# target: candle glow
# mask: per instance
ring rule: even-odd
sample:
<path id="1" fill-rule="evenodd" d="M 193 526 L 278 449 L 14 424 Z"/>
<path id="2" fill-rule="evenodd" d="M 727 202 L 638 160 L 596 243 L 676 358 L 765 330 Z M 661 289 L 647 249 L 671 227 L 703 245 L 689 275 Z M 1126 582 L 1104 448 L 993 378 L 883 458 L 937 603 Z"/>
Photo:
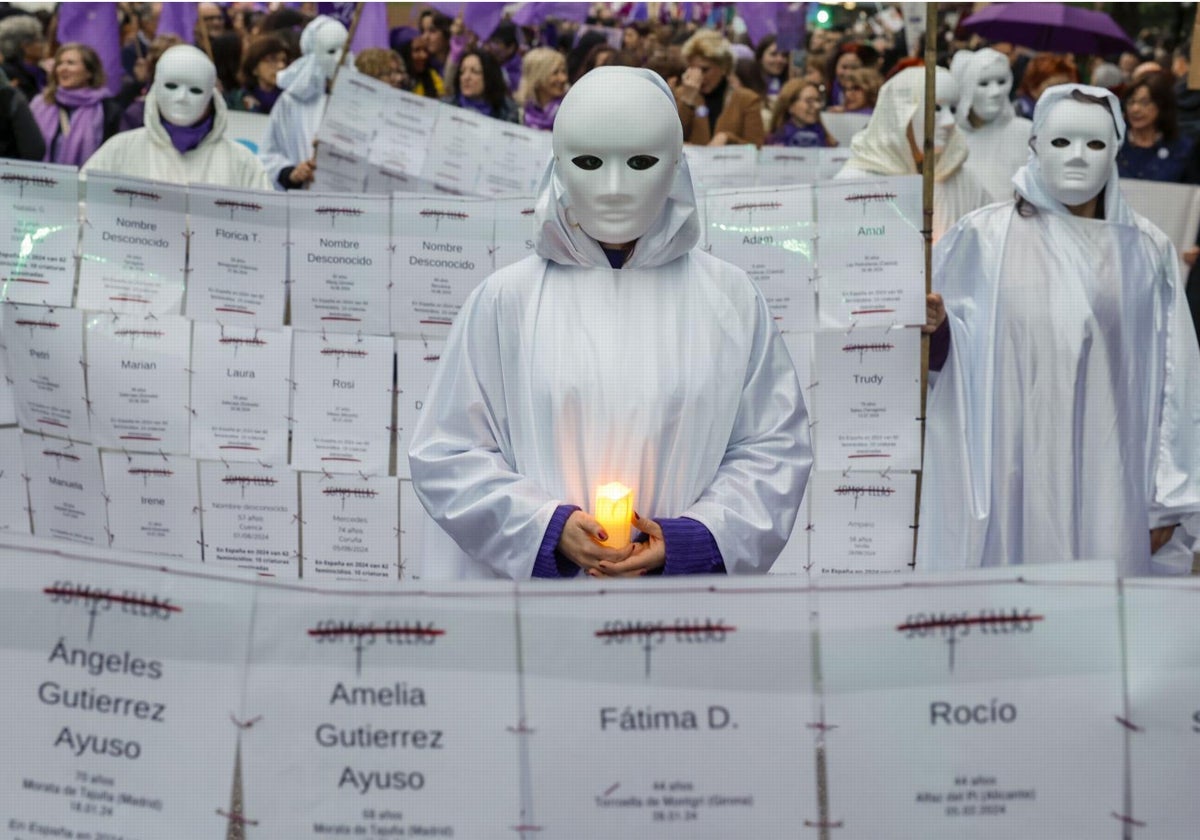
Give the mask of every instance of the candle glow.
<path id="1" fill-rule="evenodd" d="M 609 538 L 601 543 L 608 548 L 623 548 L 629 544 L 634 506 L 634 492 L 619 482 L 612 482 L 596 488 L 595 517 L 603 527 Z"/>

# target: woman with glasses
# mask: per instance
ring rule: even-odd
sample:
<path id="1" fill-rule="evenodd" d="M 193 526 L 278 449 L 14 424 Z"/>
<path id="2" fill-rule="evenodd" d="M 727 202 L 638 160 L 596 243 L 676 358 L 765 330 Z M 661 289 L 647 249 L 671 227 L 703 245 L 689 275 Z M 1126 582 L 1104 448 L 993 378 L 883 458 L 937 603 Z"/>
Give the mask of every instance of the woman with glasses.
<path id="1" fill-rule="evenodd" d="M 1131 85 L 1125 96 L 1124 107 L 1128 129 L 1127 135 L 1116 159 L 1120 177 L 1178 183 L 1200 183 L 1200 168 L 1197 164 L 1194 138 L 1180 132 L 1177 117 L 1177 106 L 1173 80 L 1168 73 L 1152 73 L 1144 76 Z"/>
<path id="2" fill-rule="evenodd" d="M 824 101 L 823 95 L 818 85 L 802 79 L 795 79 L 786 83 L 781 90 L 772 112 L 766 146 L 808 147 L 831 147 L 837 145 L 837 141 L 825 128 L 820 116 Z"/>

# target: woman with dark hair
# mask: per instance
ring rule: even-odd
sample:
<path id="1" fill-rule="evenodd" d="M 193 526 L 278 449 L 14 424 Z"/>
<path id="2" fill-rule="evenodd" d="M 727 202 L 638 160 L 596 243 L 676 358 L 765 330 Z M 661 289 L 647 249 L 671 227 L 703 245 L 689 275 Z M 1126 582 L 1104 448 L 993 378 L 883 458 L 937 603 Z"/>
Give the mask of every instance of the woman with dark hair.
<path id="1" fill-rule="evenodd" d="M 241 67 L 241 79 L 243 86 L 235 90 L 227 99 L 230 109 L 255 113 L 269 114 L 282 91 L 277 82 L 277 74 L 288 66 L 295 57 L 287 43 L 277 35 L 268 32 L 253 39 L 245 51 Z"/>
<path id="2" fill-rule="evenodd" d="M 425 36 L 419 35 L 401 46 L 400 52 L 408 71 L 412 93 L 431 98 L 442 98 L 445 94 L 445 85 L 441 76 L 430 64 L 430 55 Z"/>
<path id="3" fill-rule="evenodd" d="M 138 93 L 136 81 L 125 85 L 118 96 L 107 96 L 105 72 L 98 55 L 91 47 L 78 43 L 67 43 L 60 47 L 55 56 L 55 66 L 44 92 L 31 102 L 31 109 L 46 142 L 45 161 L 80 166 L 108 139 L 118 132 L 121 115 Z"/>
<path id="4" fill-rule="evenodd" d="M 618 64 L 619 52 L 605 42 L 593 46 L 585 56 L 576 76 L 572 83 L 573 84 L 589 72 L 600 66 L 614 66 Z"/>
<path id="5" fill-rule="evenodd" d="M 444 101 L 499 120 L 516 123 L 519 118 L 519 110 L 508 93 L 502 70 L 496 59 L 488 53 L 473 47 L 462 54 L 455 69 L 452 86 L 456 93 Z"/>
<path id="6" fill-rule="evenodd" d="M 788 80 L 790 64 L 789 55 L 778 50 L 776 36 L 768 35 L 761 40 L 755 50 L 755 59 L 762 81 L 764 94 L 768 107 L 773 106 L 783 87 Z"/>
<path id="7" fill-rule="evenodd" d="M 845 86 L 849 81 L 845 78 L 849 72 L 860 69 L 865 65 L 859 54 L 859 45 L 855 43 L 845 43 L 832 55 L 827 67 L 826 77 L 831 80 L 828 101 L 831 106 L 843 104 Z"/>
<path id="8" fill-rule="evenodd" d="M 230 110 L 235 107 L 237 92 L 241 86 L 240 77 L 243 52 L 242 38 L 238 33 L 228 32 L 211 38 L 212 59 L 217 71 L 218 87 Z"/>
<path id="9" fill-rule="evenodd" d="M 1116 158 L 1121 177 L 1178 183 L 1197 183 L 1194 137 L 1179 132 L 1174 81 L 1168 73 L 1151 73 L 1142 77 L 1129 87 L 1123 103 L 1128 127 L 1127 136 Z"/>

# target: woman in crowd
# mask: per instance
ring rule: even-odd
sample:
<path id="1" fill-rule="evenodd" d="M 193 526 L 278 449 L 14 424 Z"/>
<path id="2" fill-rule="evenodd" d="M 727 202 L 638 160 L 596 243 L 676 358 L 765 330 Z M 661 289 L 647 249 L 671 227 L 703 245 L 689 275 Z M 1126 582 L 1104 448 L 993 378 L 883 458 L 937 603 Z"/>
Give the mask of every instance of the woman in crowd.
<path id="1" fill-rule="evenodd" d="M 479 48 L 465 50 L 459 59 L 452 82 L 452 87 L 456 92 L 452 97 L 448 97 L 447 101 L 462 108 L 472 110 L 489 117 L 508 122 L 518 122 L 519 113 L 516 104 L 508 94 L 502 70 L 494 57 Z"/>
<path id="2" fill-rule="evenodd" d="M 358 53 L 355 57 L 355 68 L 361 73 L 383 82 L 394 88 L 406 89 L 408 78 L 403 60 L 400 55 L 393 50 L 381 48 L 368 48 Z"/>
<path id="3" fill-rule="evenodd" d="M 524 56 L 520 86 L 515 99 L 521 107 L 521 123 L 529 127 L 541 130 L 551 130 L 560 104 L 567 90 L 567 73 L 565 57 L 559 51 L 544 47 L 540 47 L 531 50 Z"/>
<path id="4" fill-rule="evenodd" d="M 873 112 L 883 80 L 877 70 L 869 67 L 862 68 L 845 73 L 843 77 L 843 99 L 841 105 L 831 106 L 828 110 L 832 112 L 853 113 L 869 115 Z"/>
<path id="5" fill-rule="evenodd" d="M 773 107 L 783 87 L 789 78 L 790 68 L 790 56 L 778 49 L 776 36 L 770 35 L 762 38 L 755 51 L 755 59 L 765 90 L 765 98 L 768 109 Z"/>
<path id="6" fill-rule="evenodd" d="M 258 36 L 250 42 L 242 62 L 241 75 L 244 86 L 233 93 L 231 109 L 256 113 L 269 114 L 282 92 L 277 81 L 277 75 L 288 66 L 295 57 L 285 41 L 277 35 L 268 33 Z"/>
<path id="7" fill-rule="evenodd" d="M 1047 88 L 1057 85 L 1079 82 L 1079 76 L 1074 60 L 1064 54 L 1042 53 L 1031 58 L 1026 66 L 1014 105 L 1018 117 L 1031 118 L 1038 99 Z"/>
<path id="8" fill-rule="evenodd" d="M 1017 200 L 992 205 L 962 220 L 935 246 L 933 294 L 928 299 L 926 332 L 932 332 L 930 367 L 939 372 L 929 393 L 927 452 L 918 545 L 918 568 L 937 569 L 1090 560 L 1115 560 L 1120 576 L 1191 572 L 1192 557 L 1171 535 L 1200 505 L 1200 350 L 1186 309 L 1175 249 L 1164 233 L 1128 207 L 1120 188 L 1115 158 L 1125 129 L 1117 98 L 1106 89 L 1072 84 L 1052 87 L 1038 100 L 1032 125 L 1031 156 L 1013 179 Z"/>
<path id="9" fill-rule="evenodd" d="M 1129 86 L 1124 102 L 1128 133 L 1116 159 L 1120 177 L 1178 183 L 1200 183 L 1200 174 L 1197 170 L 1195 138 L 1179 132 L 1174 82 L 1168 73 L 1153 73 L 1141 77 Z"/>
<path id="10" fill-rule="evenodd" d="M 863 67 L 864 63 L 859 54 L 859 45 L 855 43 L 845 43 L 833 55 L 827 66 L 827 77 L 832 80 L 828 100 L 830 107 L 843 105 L 847 74 Z"/>
<path id="11" fill-rule="evenodd" d="M 401 55 L 408 70 L 411 92 L 419 96 L 439 99 L 445 97 L 445 85 L 443 79 L 430 63 L 430 56 L 425 36 L 419 35 L 402 46 Z"/>
<path id="12" fill-rule="evenodd" d="M 48 83 L 47 72 L 38 64 L 45 56 L 47 42 L 41 22 L 35 16 L 23 14 L 13 14 L 0 21 L 0 56 L 3 60 L 3 71 L 24 95 L 27 101 L 32 102 Z"/>
<path id="13" fill-rule="evenodd" d="M 838 145 L 836 139 L 827 131 L 820 117 L 824 101 L 819 87 L 811 82 L 800 79 L 792 79 L 784 85 L 773 108 L 766 145 L 773 146 L 806 147 L 830 147 Z"/>
<path id="14" fill-rule="evenodd" d="M 573 83 L 590 71 L 601 66 L 617 65 L 619 56 L 617 51 L 606 43 L 602 43 L 594 46 L 587 52 L 581 64 L 577 75 Z"/>
<path id="15" fill-rule="evenodd" d="M 733 54 L 730 44 L 714 30 L 700 30 L 683 45 L 682 56 L 689 66 L 674 91 L 686 143 L 697 145 L 723 146 L 733 144 L 752 144 L 761 147 L 765 139 L 765 129 L 761 113 L 761 98 L 750 90 L 734 88 L 728 80 L 733 68 Z"/>
<path id="16" fill-rule="evenodd" d="M 80 166 L 108 139 L 118 132 L 122 114 L 137 94 L 137 83 L 132 81 L 123 87 L 120 96 L 109 96 L 105 87 L 106 76 L 98 55 L 91 47 L 76 42 L 61 45 L 55 56 L 55 66 L 45 90 L 30 103 L 46 143 L 45 161 Z"/>

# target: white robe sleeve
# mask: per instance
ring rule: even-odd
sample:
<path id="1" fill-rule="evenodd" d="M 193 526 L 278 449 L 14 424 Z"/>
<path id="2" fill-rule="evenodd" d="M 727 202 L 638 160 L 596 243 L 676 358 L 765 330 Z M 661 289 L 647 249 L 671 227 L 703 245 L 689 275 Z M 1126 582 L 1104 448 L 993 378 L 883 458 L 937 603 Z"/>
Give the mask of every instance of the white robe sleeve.
<path id="1" fill-rule="evenodd" d="M 434 521 L 472 558 L 491 567 L 499 576 L 515 579 L 529 579 L 546 528 L 558 504 L 541 487 L 518 472 L 512 453 L 499 334 L 500 326 L 496 284 L 486 281 L 471 293 L 458 315 L 447 340 L 410 447 L 409 456 L 414 491 Z"/>

